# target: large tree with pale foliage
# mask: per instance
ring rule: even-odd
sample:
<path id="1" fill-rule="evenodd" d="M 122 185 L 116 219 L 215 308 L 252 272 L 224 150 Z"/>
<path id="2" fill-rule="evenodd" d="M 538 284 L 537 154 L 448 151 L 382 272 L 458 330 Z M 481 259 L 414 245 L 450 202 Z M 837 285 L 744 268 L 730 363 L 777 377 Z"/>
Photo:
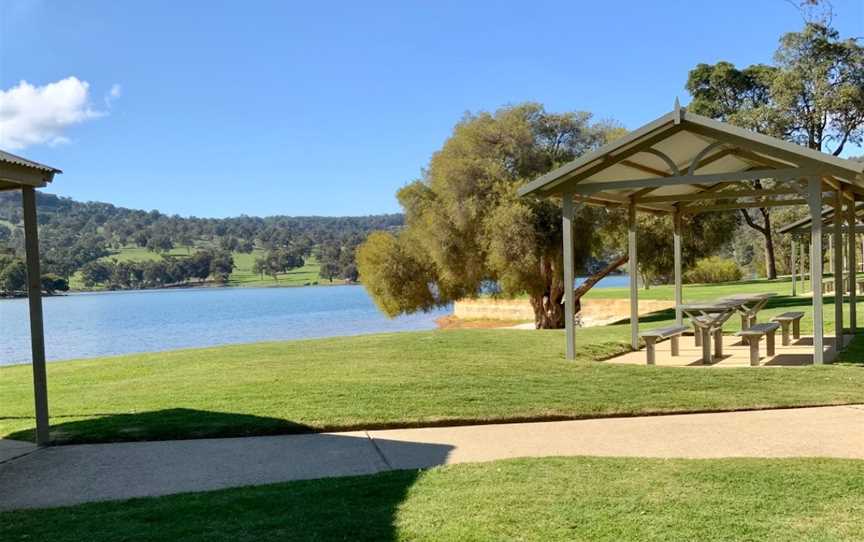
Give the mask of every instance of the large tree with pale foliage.
<path id="1" fill-rule="evenodd" d="M 528 103 L 464 116 L 440 150 L 434 154 L 422 177 L 402 188 L 396 195 L 405 212 L 406 226 L 400 233 L 374 232 L 356 252 L 360 279 L 380 308 L 390 316 L 426 310 L 479 294 L 486 284 L 495 284 L 506 296 L 527 293 L 534 311 L 537 328 L 562 328 L 564 295 L 561 214 L 560 201 L 517 197 L 517 189 L 532 179 L 602 144 L 622 130 L 605 123 L 592 123 L 591 115 L 583 112 L 549 113 L 540 104 Z M 576 263 L 583 266 L 598 244 L 597 237 L 611 214 L 605 209 L 580 206 L 576 218 Z"/>

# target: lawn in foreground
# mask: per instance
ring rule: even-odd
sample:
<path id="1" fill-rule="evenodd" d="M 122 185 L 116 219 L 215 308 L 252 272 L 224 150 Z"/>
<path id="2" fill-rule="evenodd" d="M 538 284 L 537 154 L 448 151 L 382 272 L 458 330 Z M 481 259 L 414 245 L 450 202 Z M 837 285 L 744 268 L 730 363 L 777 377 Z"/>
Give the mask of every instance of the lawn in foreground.
<path id="1" fill-rule="evenodd" d="M 578 330 L 578 362 L 563 360 L 563 331 L 469 330 L 415 332 L 230 346 L 48 364 L 48 379 L 54 441 L 59 442 L 95 442 L 191 438 L 501 421 L 580 418 L 604 416 L 864 402 L 864 370 L 859 366 L 718 369 L 621 366 L 591 362 L 628 350 L 629 327 L 611 326 Z M 0 369 L 0 436 L 31 440 L 33 426 L 31 368 L 23 365 Z"/>
<path id="2" fill-rule="evenodd" d="M 426 471 L 399 471 L 370 476 L 309 481 L 53 509 L 0 514 L 0 540 L 103 541 L 143 541 L 396 540 L 689 541 L 840 541 L 864 540 L 864 468 L 861 461 L 817 459 L 763 460 L 759 459 L 685 460 L 628 459 L 583 457 L 510 460 L 436 468 Z"/>

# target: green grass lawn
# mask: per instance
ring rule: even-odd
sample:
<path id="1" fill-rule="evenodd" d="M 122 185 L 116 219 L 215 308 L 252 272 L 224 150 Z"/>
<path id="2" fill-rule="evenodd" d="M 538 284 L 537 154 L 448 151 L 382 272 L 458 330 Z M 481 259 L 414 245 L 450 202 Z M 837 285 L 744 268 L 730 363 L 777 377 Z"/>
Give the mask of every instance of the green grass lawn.
<path id="1" fill-rule="evenodd" d="M 264 256 L 265 251 L 257 249 L 250 254 L 238 253 L 233 254 L 236 267 L 230 277 L 228 285 L 233 286 L 259 287 L 272 286 L 301 286 L 315 283 L 322 284 L 330 284 L 327 280 L 320 277 L 320 266 L 314 257 L 307 258 L 303 267 L 278 275 L 276 280 L 269 276 L 262 276 L 253 272 L 254 260 Z"/>
<path id="2" fill-rule="evenodd" d="M 308 481 L 43 510 L 0 513 L 0 539 L 10 542 L 28 540 L 96 542 L 106 541 L 222 541 L 347 540 L 358 541 L 419 540 L 442 541 L 493 540 L 560 541 L 785 541 L 861 541 L 864 537 L 864 470 L 860 461 L 807 459 L 763 460 L 755 459 L 667 460 L 599 458 L 550 458 L 513 460 L 436 468 L 425 471 L 399 471 L 370 476 Z"/>
<path id="3" fill-rule="evenodd" d="M 773 292 L 783 295 L 791 295 L 791 278 L 786 277 L 773 280 L 762 279 L 746 280 L 733 283 L 709 284 L 684 284 L 682 292 L 685 302 L 709 300 L 732 295 Z M 638 294 L 640 299 L 653 300 L 674 300 L 674 287 L 670 285 L 657 285 L 646 289 L 640 287 Z M 584 298 L 621 299 L 629 299 L 629 287 L 611 287 L 609 288 L 594 288 L 586 294 Z M 799 293 L 803 290 L 799 282 Z"/>
<path id="4" fill-rule="evenodd" d="M 628 350 L 629 328 L 625 324 L 577 330 L 578 362 L 563 360 L 563 331 L 467 330 L 415 332 L 230 346 L 48 364 L 48 376 L 54 439 L 58 442 L 90 442 L 244 435 L 494 421 L 594 417 L 599 416 L 864 402 L 864 370 L 855 364 L 814 367 L 717 369 L 620 366 L 591 362 Z M 24 439 L 33 437 L 31 368 L 23 365 L 0 369 L 0 435 Z M 672 318 L 670 313 L 655 318 Z"/>

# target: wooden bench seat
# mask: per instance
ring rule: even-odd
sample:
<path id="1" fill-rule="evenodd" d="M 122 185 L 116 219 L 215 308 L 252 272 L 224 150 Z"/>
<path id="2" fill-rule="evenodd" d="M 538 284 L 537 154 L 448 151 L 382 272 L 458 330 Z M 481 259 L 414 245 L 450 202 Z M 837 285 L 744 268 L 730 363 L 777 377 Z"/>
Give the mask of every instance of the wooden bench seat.
<path id="1" fill-rule="evenodd" d="M 652 365 L 655 363 L 655 343 L 661 340 L 669 338 L 671 345 L 671 356 L 679 356 L 679 338 L 688 328 L 681 326 L 670 326 L 641 332 L 640 336 L 646 342 L 646 348 L 647 364 Z"/>
<path id="2" fill-rule="evenodd" d="M 789 332 L 790 322 L 792 326 L 792 334 L 793 338 L 798 339 L 800 338 L 800 320 L 804 317 L 804 312 L 786 312 L 772 318 L 772 321 L 779 323 L 782 329 L 782 345 L 787 346 L 790 344 L 790 336 Z"/>
<path id="3" fill-rule="evenodd" d="M 781 326 L 776 321 L 769 323 L 765 323 L 752 325 L 748 329 L 737 332 L 736 335 L 741 337 L 747 341 L 750 347 L 750 362 L 751 366 L 759 366 L 759 342 L 764 335 L 766 338 L 766 352 L 769 357 L 775 355 L 775 336 L 776 330 Z"/>

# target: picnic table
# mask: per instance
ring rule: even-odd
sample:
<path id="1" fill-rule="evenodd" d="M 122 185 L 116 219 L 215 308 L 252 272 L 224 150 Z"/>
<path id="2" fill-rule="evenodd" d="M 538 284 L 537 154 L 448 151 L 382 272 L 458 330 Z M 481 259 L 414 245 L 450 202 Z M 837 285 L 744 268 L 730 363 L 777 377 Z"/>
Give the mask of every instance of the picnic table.
<path id="1" fill-rule="evenodd" d="M 701 334 L 702 354 L 702 363 L 707 364 L 713 363 L 713 355 L 722 356 L 722 326 L 740 307 L 741 303 L 722 300 L 722 301 L 693 303 L 680 305 L 681 310 L 691 321 Z M 713 354 L 711 346 L 711 337 L 717 334 Z"/>
<path id="2" fill-rule="evenodd" d="M 735 304 L 737 310 L 741 316 L 741 329 L 744 331 L 756 323 L 758 312 L 764 308 L 769 299 L 777 295 L 776 293 L 763 293 L 759 294 L 745 294 L 732 296 L 721 299 L 720 302 Z"/>

